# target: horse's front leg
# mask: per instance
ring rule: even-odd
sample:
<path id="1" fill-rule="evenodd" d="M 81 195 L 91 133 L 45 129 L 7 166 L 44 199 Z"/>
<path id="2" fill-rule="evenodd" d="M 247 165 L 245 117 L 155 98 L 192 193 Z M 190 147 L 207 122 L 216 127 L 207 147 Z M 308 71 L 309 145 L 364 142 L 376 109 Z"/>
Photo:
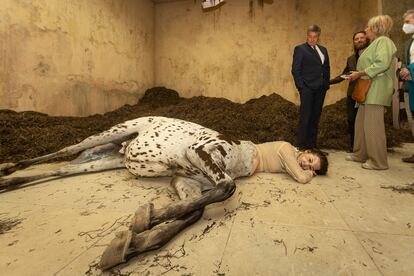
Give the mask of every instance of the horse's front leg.
<path id="1" fill-rule="evenodd" d="M 209 204 L 225 200 L 233 194 L 235 190 L 235 184 L 233 180 L 223 169 L 216 160 L 214 160 L 202 144 L 200 147 L 195 147 L 187 152 L 187 157 L 191 163 L 203 172 L 207 179 L 216 185 L 210 190 L 202 194 L 197 194 L 179 202 L 173 202 L 162 208 L 158 209 L 154 208 L 152 203 L 140 207 L 137 211 L 133 220 L 132 226 L 133 231 L 126 231 L 118 233 L 116 238 L 110 244 L 103 255 L 101 261 L 101 269 L 107 269 L 120 263 L 125 262 L 128 256 L 136 255 L 143 252 L 159 248 L 167 242 L 180 231 L 197 220 L 202 214 L 204 207 Z"/>
<path id="2" fill-rule="evenodd" d="M 196 210 L 190 214 L 168 222 L 157 225 L 149 230 L 149 226 L 152 208 L 152 204 L 148 204 L 141 207 L 137 210 L 130 226 L 130 230 L 119 232 L 106 249 L 102 256 L 100 263 L 100 268 L 105 270 L 124 262 L 130 258 L 144 252 L 160 248 L 168 242 L 182 230 L 199 220 L 203 214 L 204 208 Z M 201 196 L 201 185 L 198 181 L 185 177 L 177 176 L 172 178 L 171 184 L 176 191 L 180 199 L 197 198 Z"/>

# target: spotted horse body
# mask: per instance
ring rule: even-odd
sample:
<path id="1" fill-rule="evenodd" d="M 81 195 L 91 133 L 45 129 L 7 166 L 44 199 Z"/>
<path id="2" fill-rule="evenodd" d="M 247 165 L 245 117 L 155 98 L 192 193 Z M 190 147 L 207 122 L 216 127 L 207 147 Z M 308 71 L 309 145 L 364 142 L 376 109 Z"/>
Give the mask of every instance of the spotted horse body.
<path id="1" fill-rule="evenodd" d="M 155 208 L 152 203 L 139 207 L 132 221 L 130 230 L 119 232 L 104 252 L 100 265 L 102 269 L 108 269 L 140 253 L 160 248 L 180 231 L 200 218 L 206 205 L 224 200 L 231 196 L 235 189 L 234 178 L 253 174 L 252 168 L 257 149 L 252 142 L 232 140 L 215 131 L 187 121 L 162 117 L 144 117 L 120 123 L 106 131 L 89 137 L 77 144 L 47 155 L 14 163 L 0 164 L 0 175 L 4 176 L 24 168 L 56 158 L 78 154 L 77 158 L 68 164 L 56 170 L 33 176 L 4 178 L 0 178 L 0 191 L 6 191 L 27 185 L 37 180 L 112 169 L 125 168 L 134 175 L 146 177 L 172 176 L 171 185 L 175 188 L 180 200 L 161 208 Z"/>

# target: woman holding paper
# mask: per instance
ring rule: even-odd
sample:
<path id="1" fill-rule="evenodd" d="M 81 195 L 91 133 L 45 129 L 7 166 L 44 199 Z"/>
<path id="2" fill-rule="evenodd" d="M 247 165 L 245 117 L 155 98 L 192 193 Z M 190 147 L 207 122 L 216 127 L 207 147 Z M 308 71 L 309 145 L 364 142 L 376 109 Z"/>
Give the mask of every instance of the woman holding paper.
<path id="1" fill-rule="evenodd" d="M 384 120 L 384 116 L 385 106 L 390 106 L 393 92 L 393 79 L 395 75 L 395 60 L 396 48 L 393 42 L 388 36 L 393 24 L 391 17 L 387 15 L 379 15 L 370 19 L 365 30 L 368 38 L 370 39 L 371 43 L 360 56 L 357 65 L 357 70 L 350 75 L 350 80 L 355 80 L 359 78 L 366 79 L 371 79 L 371 84 L 364 103 L 360 104 L 356 118 L 355 129 L 355 137 L 353 153 L 345 158 L 350 161 L 361 162 L 364 169 L 372 169 L 381 170 L 388 169 L 386 139 Z"/>

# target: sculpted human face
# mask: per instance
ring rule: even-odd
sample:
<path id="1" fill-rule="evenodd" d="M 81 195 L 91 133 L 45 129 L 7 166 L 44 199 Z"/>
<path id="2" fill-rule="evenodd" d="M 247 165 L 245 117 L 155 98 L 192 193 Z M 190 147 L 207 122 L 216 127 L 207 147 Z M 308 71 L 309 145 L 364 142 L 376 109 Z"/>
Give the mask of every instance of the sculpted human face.
<path id="1" fill-rule="evenodd" d="M 366 48 L 368 46 L 368 42 L 366 34 L 362 33 L 357 33 L 354 38 L 353 42 L 356 50 L 360 50 Z"/>
<path id="2" fill-rule="evenodd" d="M 314 32 L 308 32 L 307 35 L 307 42 L 310 46 L 314 46 L 318 43 L 319 39 L 320 33 Z"/>
<path id="3" fill-rule="evenodd" d="M 313 170 L 311 171 L 319 170 L 320 168 L 320 158 L 316 154 L 308 152 L 303 152 L 298 156 L 297 160 L 300 166 L 305 170 Z"/>

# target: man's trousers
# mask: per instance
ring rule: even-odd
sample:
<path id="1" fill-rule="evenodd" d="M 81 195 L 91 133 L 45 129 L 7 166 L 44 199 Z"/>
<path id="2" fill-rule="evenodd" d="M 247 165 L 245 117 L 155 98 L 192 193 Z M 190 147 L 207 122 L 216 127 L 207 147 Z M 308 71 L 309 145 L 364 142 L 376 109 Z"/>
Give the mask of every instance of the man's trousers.
<path id="1" fill-rule="evenodd" d="M 300 114 L 299 118 L 298 141 L 298 147 L 301 149 L 309 149 L 316 148 L 317 142 L 318 125 L 323 105 L 324 99 L 326 94 L 326 90 L 318 89 L 320 90 L 314 90 L 304 86 L 300 92 Z"/>

